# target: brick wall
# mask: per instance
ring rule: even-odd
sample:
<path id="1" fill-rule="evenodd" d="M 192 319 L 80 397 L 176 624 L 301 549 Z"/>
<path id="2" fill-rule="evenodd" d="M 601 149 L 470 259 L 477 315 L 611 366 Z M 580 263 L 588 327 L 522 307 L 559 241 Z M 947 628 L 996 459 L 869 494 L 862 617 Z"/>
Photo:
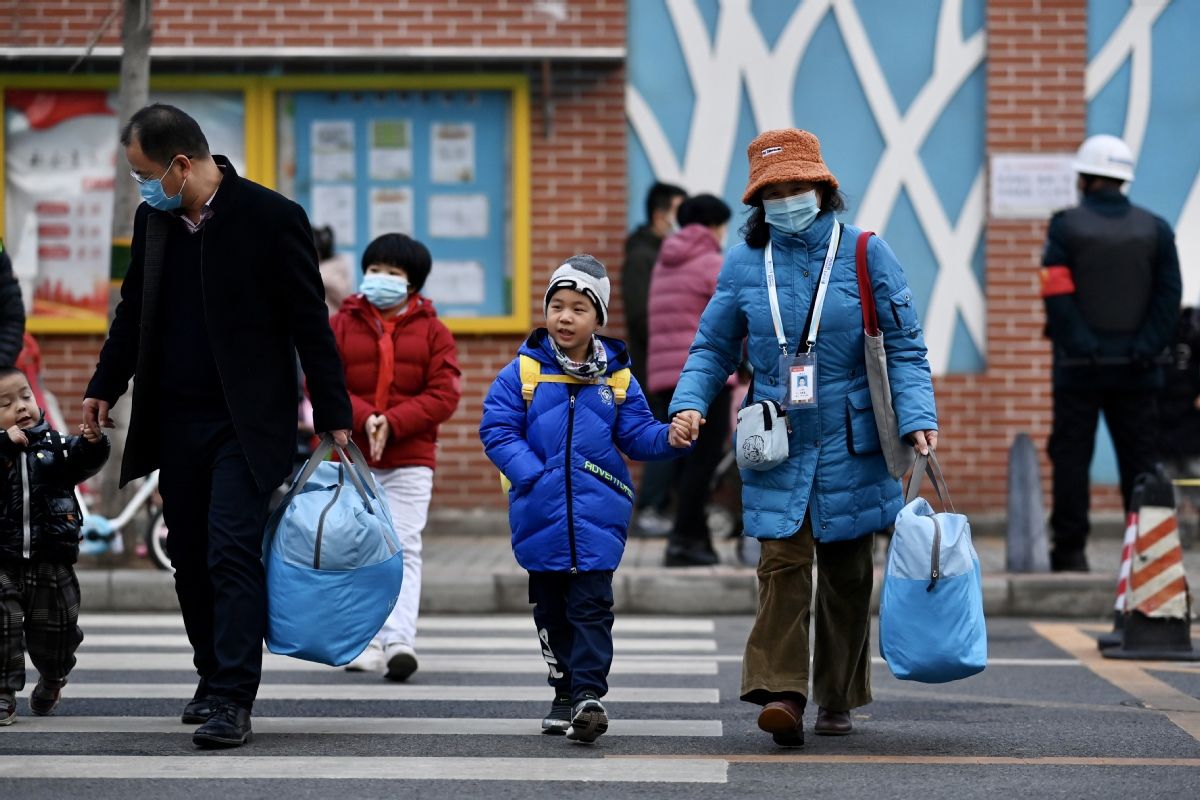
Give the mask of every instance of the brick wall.
<path id="1" fill-rule="evenodd" d="M 436 0 L 403 3 L 387 0 L 156 0 L 154 5 L 156 45 L 287 46 L 624 46 L 626 0 L 575 0 L 550 4 L 515 0 Z M 1046 221 L 989 219 L 986 244 L 988 316 L 987 373 L 939 378 L 937 387 L 946 458 L 959 506 L 970 511 L 1001 510 L 1005 506 L 1007 450 L 1016 433 L 1029 432 L 1041 453 L 1044 485 L 1049 492 L 1049 469 L 1043 453 L 1050 426 L 1049 348 L 1040 334 L 1043 318 L 1037 280 Z M 532 87 L 532 235 L 534 323 L 540 318 L 541 290 L 552 268 L 571 252 L 590 251 L 611 267 L 616 298 L 626 206 L 624 75 L 616 66 L 553 64 L 548 138 L 545 132 L 540 66 L 528 66 Z M 1085 133 L 1086 0 L 988 0 L 987 152 L 1072 152 Z M 476 435 L 481 403 L 492 377 L 512 356 L 521 337 L 460 336 L 460 355 L 465 371 L 463 403 L 445 428 L 435 502 L 447 507 L 501 506 L 495 472 L 484 458 Z M 25 0 L 0 5 L 0 21 L 20 45 L 80 45 L 102 24 L 114 4 L 108 0 Z M 100 345 L 99 337 L 43 337 L 50 388 L 64 396 L 68 410 L 73 412 Z M 1118 508 L 1119 499 L 1112 486 L 1094 490 L 1097 508 Z M 624 326 L 618 302 L 610 331 L 619 336 Z M 117 44 L 120 19 L 99 43 Z M 559 22 L 546 8 L 563 10 L 567 18 Z"/>
<path id="2" fill-rule="evenodd" d="M 1013 220 L 989 218 L 986 233 L 987 374 L 946 378 L 938 382 L 940 419 L 953 449 L 950 463 L 965 508 L 1004 509 L 1008 448 L 1017 432 L 1030 433 L 1041 454 L 1043 482 L 1049 502 L 1050 474 L 1044 448 L 1051 424 L 1050 346 L 1040 333 L 1045 319 L 1037 281 L 1047 220 Z M 988 61 L 987 68 L 987 153 L 1072 153 L 1087 133 L 1084 88 L 1087 52 L 1087 0 L 989 0 L 987 8 Z M 1094 490 L 1096 508 L 1119 508 L 1119 494 L 1110 486 Z"/>
<path id="3" fill-rule="evenodd" d="M 158 46 L 317 47 L 507 46 L 512 47 L 623 47 L 625 43 L 625 0 L 561 0 L 557 2 L 534 2 L 527 0 L 245 0 L 153 0 L 153 43 Z M 33 46 L 65 46 L 86 44 L 101 25 L 109 24 L 98 45 L 120 45 L 121 14 L 110 20 L 112 10 L 122 5 L 114 0 L 13 0 L 0 7 L 0 28 L 11 34 L 10 44 Z"/>

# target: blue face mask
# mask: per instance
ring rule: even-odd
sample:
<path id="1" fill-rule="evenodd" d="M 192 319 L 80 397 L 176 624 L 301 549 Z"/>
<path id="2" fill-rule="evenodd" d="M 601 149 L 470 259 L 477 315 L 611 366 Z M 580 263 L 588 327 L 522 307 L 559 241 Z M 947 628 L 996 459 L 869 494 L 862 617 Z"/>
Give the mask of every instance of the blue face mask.
<path id="1" fill-rule="evenodd" d="M 408 296 L 408 282 L 402 277 L 384 274 L 370 274 L 365 276 L 360 285 L 360 291 L 373 306 L 380 309 L 390 309 L 404 302 Z"/>
<path id="2" fill-rule="evenodd" d="M 819 213 L 819 205 L 815 189 L 800 194 L 778 199 L 763 200 L 764 218 L 768 225 L 788 234 L 799 234 L 810 226 Z"/>
<path id="3" fill-rule="evenodd" d="M 173 196 L 167 196 L 162 186 L 161 180 L 170 170 L 174 163 L 174 159 L 160 178 L 150 179 L 140 183 L 139 188 L 140 195 L 145 202 L 157 210 L 168 211 L 178 209 L 182 204 L 182 196 L 183 188 L 186 184 L 186 177 L 180 188 L 179 192 Z"/>

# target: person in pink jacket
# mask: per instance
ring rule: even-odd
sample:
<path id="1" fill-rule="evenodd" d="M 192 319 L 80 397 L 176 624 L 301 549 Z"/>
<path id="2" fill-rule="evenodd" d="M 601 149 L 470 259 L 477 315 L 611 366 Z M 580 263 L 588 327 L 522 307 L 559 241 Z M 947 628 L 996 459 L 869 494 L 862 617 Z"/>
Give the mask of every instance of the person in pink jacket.
<path id="1" fill-rule="evenodd" d="M 722 244 L 731 214 L 730 208 L 714 195 L 698 195 L 685 200 L 676 213 L 680 229 L 664 241 L 651 275 L 648 314 L 647 389 L 669 403 L 704 311 L 714 292 L 723 260 Z M 705 506 L 713 474 L 720 461 L 729 436 L 731 392 L 737 380 L 731 377 L 730 383 L 714 398 L 695 448 L 678 462 L 675 496 L 679 499 L 664 558 L 665 567 L 715 565 L 719 560 L 712 544 Z"/>

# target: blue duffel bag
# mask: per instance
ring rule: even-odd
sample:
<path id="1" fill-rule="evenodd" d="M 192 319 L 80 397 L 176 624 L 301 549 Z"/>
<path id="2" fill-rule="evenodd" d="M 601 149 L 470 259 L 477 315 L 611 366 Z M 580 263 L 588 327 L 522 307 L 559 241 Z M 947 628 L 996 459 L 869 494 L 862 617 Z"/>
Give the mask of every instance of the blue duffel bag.
<path id="1" fill-rule="evenodd" d="M 879 630 L 881 654 L 896 678 L 927 683 L 940 683 L 965 678 L 983 671 L 987 662 L 987 636 L 983 607 L 981 571 L 966 515 L 955 513 L 936 457 L 931 450 L 929 457 L 917 456 L 906 493 L 906 504 L 898 515 L 888 552 L 880 603 Z M 925 499 L 918 497 L 922 476 L 928 473 L 944 510 L 937 513 Z"/>
<path id="2" fill-rule="evenodd" d="M 268 522 L 264 539 L 264 561 L 267 580 L 268 610 L 267 647 L 271 652 L 334 666 L 346 665 L 364 650 L 383 625 L 398 599 L 403 576 L 403 555 L 386 503 L 380 496 L 362 453 L 352 442 L 342 449 L 326 434 Z M 340 462 L 324 461 L 336 449 Z"/>

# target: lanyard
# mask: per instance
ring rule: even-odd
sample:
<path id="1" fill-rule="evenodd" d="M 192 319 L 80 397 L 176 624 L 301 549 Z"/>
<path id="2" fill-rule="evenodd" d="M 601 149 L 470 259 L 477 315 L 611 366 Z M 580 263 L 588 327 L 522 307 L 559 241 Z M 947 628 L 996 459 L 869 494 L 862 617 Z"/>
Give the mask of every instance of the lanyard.
<path id="1" fill-rule="evenodd" d="M 840 238 L 841 227 L 840 223 L 834 223 L 816 294 L 813 302 L 811 327 L 806 341 L 808 353 L 812 351 L 816 341 L 822 311 L 829 280 Z M 781 352 L 785 356 L 789 353 L 783 327 L 776 290 L 772 242 L 768 240 L 764 254 L 767 287 L 773 324 Z"/>

